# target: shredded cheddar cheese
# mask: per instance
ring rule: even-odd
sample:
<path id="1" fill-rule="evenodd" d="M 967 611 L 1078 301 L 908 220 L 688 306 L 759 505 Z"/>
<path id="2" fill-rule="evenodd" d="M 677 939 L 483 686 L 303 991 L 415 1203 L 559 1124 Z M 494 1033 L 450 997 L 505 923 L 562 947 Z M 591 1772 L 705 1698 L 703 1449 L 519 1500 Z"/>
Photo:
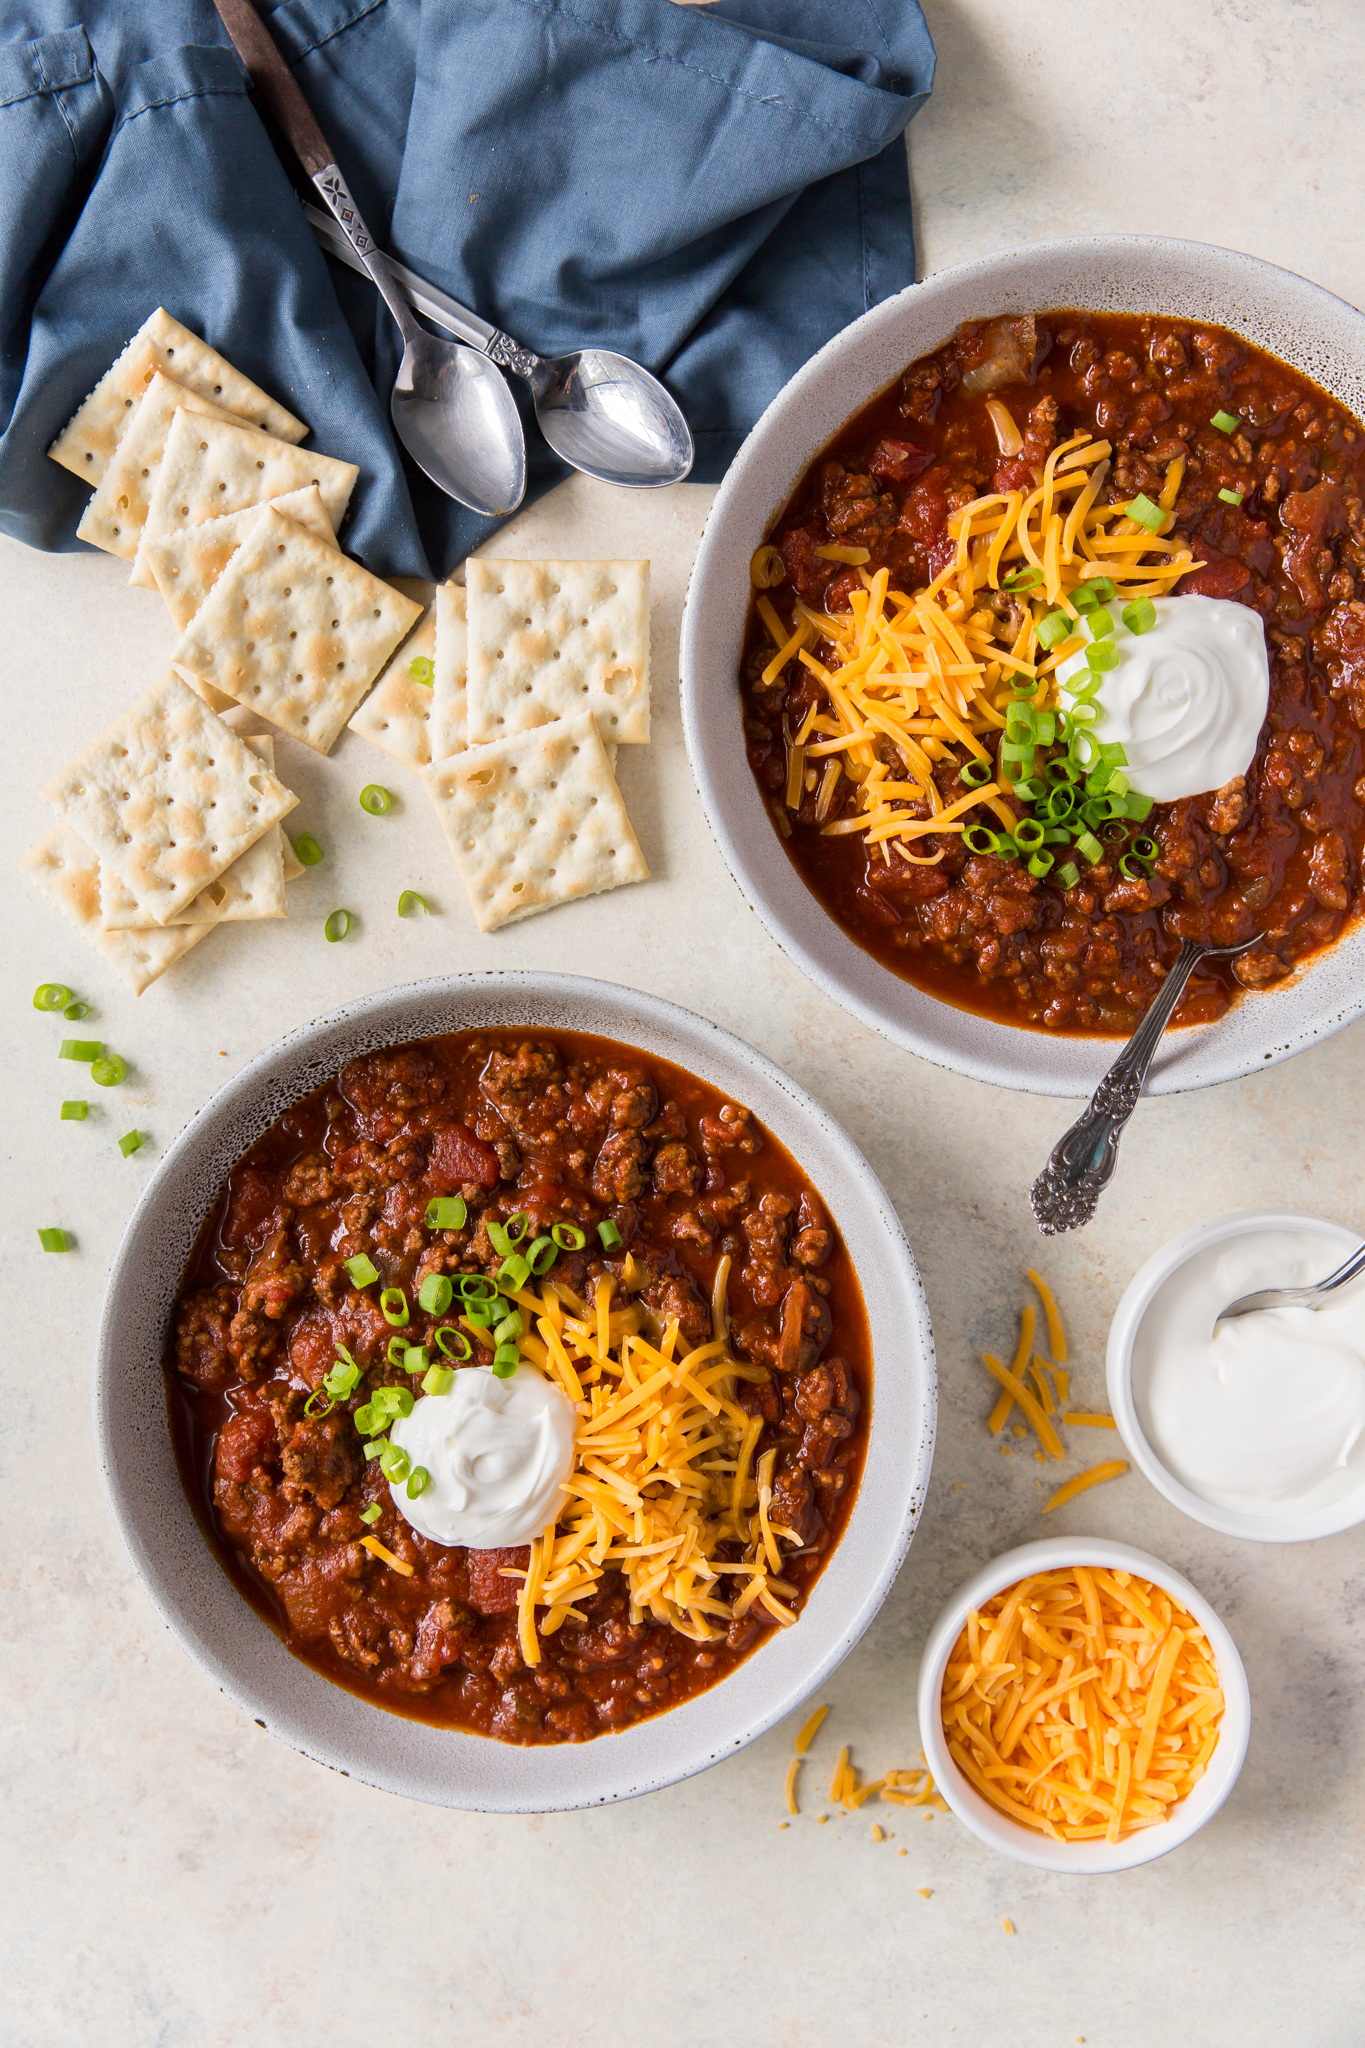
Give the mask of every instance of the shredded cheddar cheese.
<path id="1" fill-rule="evenodd" d="M 1065 1482 L 1043 1507 L 1042 1513 L 1047 1514 L 1096 1485 L 1122 1475 L 1129 1469 L 1126 1460 L 1113 1460 L 1094 1466 Z"/>
<path id="2" fill-rule="evenodd" d="M 519 1643 L 528 1667 L 540 1662 L 540 1638 L 585 1615 L 579 1603 L 593 1595 L 606 1571 L 620 1571 L 629 1588 L 631 1621 L 654 1618 L 697 1642 L 714 1641 L 751 1608 L 783 1626 L 795 1621 L 794 1586 L 781 1577 L 783 1549 L 798 1540 L 770 1516 L 775 1450 L 754 1461 L 763 1418 L 749 1415 L 735 1398 L 738 1381 L 767 1381 L 767 1369 L 737 1362 L 725 1334 L 680 1356 L 677 1322 L 670 1322 L 656 1345 L 644 1335 L 642 1309 L 628 1297 L 615 1299 L 611 1278 L 603 1277 L 589 1305 L 553 1279 L 514 1296 L 532 1332 L 521 1340 L 526 1356 L 565 1392 L 579 1414 L 574 1461 L 557 1521 L 533 1542 L 518 1597 Z M 722 1560 L 721 1546 L 739 1547 L 742 1561 Z"/>
<path id="3" fill-rule="evenodd" d="M 1040 1296 L 1053 1357 L 1041 1357 L 1033 1348 L 1037 1319 L 1033 1306 L 1025 1303 L 1020 1312 L 1020 1328 L 1012 1365 L 1008 1368 L 992 1354 L 983 1354 L 983 1362 L 1002 1388 L 986 1424 L 991 1434 L 998 1438 L 1018 1405 L 1043 1447 L 1033 1454 L 1040 1463 L 1067 1455 L 1056 1424 L 1117 1428 L 1112 1417 L 1097 1413 L 1068 1411 L 1071 1371 L 1062 1363 L 1068 1352 L 1060 1310 L 1050 1288 L 1039 1273 L 1029 1268 L 1026 1276 Z M 1119 1460 L 1068 1481 L 1042 1508 L 1044 1514 L 1099 1481 L 1127 1470 L 1126 1464 Z M 1024 1422 L 1011 1424 L 1013 1436 L 1023 1439 L 1028 1433 Z M 1001 1455 L 1012 1456 L 1009 1445 L 1000 1445 Z"/>
<path id="4" fill-rule="evenodd" d="M 414 1576 L 414 1566 L 400 1558 L 390 1550 L 374 1535 L 370 1534 L 360 1538 L 360 1546 L 401 1575 L 407 1577 Z"/>
<path id="5" fill-rule="evenodd" d="M 1193 1616 L 1163 1589 L 1121 1571 L 1075 1566 L 1028 1577 L 970 1614 L 944 1672 L 941 1712 L 945 1737 L 954 1760 L 977 1791 L 1000 1812 L 1055 1840 L 1118 1839 L 1131 1831 L 1161 1823 L 1202 1777 L 1216 1745 L 1224 1698 L 1210 1645 Z"/>
<path id="6" fill-rule="evenodd" d="M 888 568 L 868 573 L 866 548 L 831 544 L 815 549 L 818 556 L 847 566 L 858 578 L 846 611 L 818 611 L 798 597 L 787 620 L 765 594 L 756 601 L 775 652 L 760 676 L 769 688 L 795 658 L 823 685 L 824 701 L 799 775 L 789 779 L 785 804 L 794 811 L 801 799 L 806 766 L 834 756 L 857 793 L 858 811 L 820 825 L 826 835 L 859 834 L 888 861 L 893 854 L 916 865 L 934 864 L 943 853 L 917 854 L 914 843 L 929 835 L 960 834 L 983 806 L 1009 831 L 1017 819 L 1007 800 L 1012 786 L 1000 770 L 963 798 L 946 803 L 933 775 L 935 760 L 988 758 L 981 735 L 1002 730 L 1014 689 L 1024 683 L 1040 711 L 1055 701 L 1054 671 L 1081 642 L 1074 635 L 1048 653 L 1037 640 L 1037 624 L 1049 610 L 1078 615 L 1070 594 L 1090 577 L 1105 575 L 1117 586 L 1119 601 L 1165 594 L 1196 563 L 1188 544 L 1168 539 L 1184 460 L 1168 465 L 1161 495 L 1162 523 L 1158 534 L 1127 516 L 1125 504 L 1100 504 L 1112 450 L 1083 431 L 1052 450 L 1034 489 L 980 497 L 950 517 L 953 559 L 927 587 L 910 593 L 891 588 Z M 1020 572 L 1036 571 L 1037 581 L 1025 591 L 1004 588 Z"/>

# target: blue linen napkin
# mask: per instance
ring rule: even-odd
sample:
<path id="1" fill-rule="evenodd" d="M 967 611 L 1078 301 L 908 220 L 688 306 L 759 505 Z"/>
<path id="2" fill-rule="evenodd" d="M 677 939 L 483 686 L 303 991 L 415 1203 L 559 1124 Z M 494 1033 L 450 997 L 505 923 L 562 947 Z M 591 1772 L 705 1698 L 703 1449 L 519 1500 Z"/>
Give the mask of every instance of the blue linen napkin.
<path id="1" fill-rule="evenodd" d="M 719 478 L 755 418 L 801 363 L 852 318 L 914 280 L 905 126 L 932 86 L 934 50 L 916 0 L 720 0 L 706 8 L 640 0 L 287 0 L 264 12 L 376 233 L 405 263 L 544 354 L 591 342 L 622 349 L 665 377 L 693 427 L 699 480 Z M 74 0 L 22 0 L 6 14 L 23 34 L 0 54 L 0 529 L 40 548 L 72 548 L 85 493 L 44 451 L 131 333 L 159 302 L 310 423 L 312 444 L 362 468 L 345 544 L 379 574 L 443 574 L 496 528 L 438 493 L 400 454 L 386 405 L 402 344 L 371 286 L 320 254 L 293 195 L 298 173 L 282 164 L 209 0 L 87 0 L 81 27 L 65 20 Z M 543 445 L 521 392 L 527 422 L 532 496 L 568 472 Z"/>

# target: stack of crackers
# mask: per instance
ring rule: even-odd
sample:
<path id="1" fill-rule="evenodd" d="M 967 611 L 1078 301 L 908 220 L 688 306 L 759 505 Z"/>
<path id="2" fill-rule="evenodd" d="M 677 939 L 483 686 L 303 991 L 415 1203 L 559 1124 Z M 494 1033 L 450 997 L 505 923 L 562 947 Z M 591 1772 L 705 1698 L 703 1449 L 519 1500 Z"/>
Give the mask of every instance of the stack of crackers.
<path id="1" fill-rule="evenodd" d="M 552 906 L 649 876 L 613 774 L 616 747 L 650 741 L 648 561 L 564 562 L 470 558 L 464 587 L 442 583 L 429 610 L 351 722 L 351 728 L 419 775 L 438 815 L 481 929 L 489 931 Z"/>

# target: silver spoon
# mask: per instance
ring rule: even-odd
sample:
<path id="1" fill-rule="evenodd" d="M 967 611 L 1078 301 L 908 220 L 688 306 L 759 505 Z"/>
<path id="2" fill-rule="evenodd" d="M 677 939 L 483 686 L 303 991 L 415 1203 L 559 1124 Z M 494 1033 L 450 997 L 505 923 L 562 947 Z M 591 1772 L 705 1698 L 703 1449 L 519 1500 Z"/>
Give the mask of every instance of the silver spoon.
<path id="1" fill-rule="evenodd" d="M 422 328 L 390 276 L 307 102 L 250 0 L 215 0 L 216 8 L 250 76 L 313 183 L 335 217 L 357 264 L 370 274 L 404 336 L 404 353 L 390 403 L 395 431 L 418 465 L 448 495 L 486 517 L 505 516 L 521 504 L 526 484 L 525 436 L 512 394 L 486 354 L 433 337 Z"/>
<path id="2" fill-rule="evenodd" d="M 1030 1203 L 1043 1235 L 1053 1235 L 1087 1225 L 1116 1167 L 1119 1139 L 1136 1106 L 1160 1038 L 1196 966 L 1205 959 L 1234 957 L 1258 942 L 1259 935 L 1233 946 L 1215 947 L 1186 940 L 1154 1001 L 1096 1090 L 1085 1110 L 1058 1142 L 1030 1192 Z"/>
<path id="3" fill-rule="evenodd" d="M 592 348 L 543 359 L 390 257 L 380 255 L 391 277 L 417 311 L 531 384 L 538 424 L 549 446 L 571 466 L 600 480 L 630 488 L 656 488 L 684 480 L 694 461 L 694 443 L 684 415 L 660 381 L 633 360 L 615 351 Z M 358 261 L 347 238 L 327 215 L 305 204 L 305 212 L 319 240 L 354 269 L 370 268 Z"/>
<path id="4" fill-rule="evenodd" d="M 1236 1299 L 1221 1311 L 1216 1321 L 1240 1317 L 1252 1312 L 1283 1307 L 1304 1307 L 1317 1310 L 1334 1291 L 1365 1271 L 1365 1243 L 1339 1267 L 1317 1284 L 1263 1289 Z"/>

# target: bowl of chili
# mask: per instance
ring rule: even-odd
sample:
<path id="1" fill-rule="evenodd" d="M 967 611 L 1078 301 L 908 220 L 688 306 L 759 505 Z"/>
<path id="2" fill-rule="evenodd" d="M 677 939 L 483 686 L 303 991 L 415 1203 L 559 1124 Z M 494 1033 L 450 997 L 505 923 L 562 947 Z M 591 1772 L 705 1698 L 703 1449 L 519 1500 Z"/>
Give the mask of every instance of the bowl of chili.
<path id="1" fill-rule="evenodd" d="M 937 1405 L 930 1324 L 913 1258 L 889 1201 L 847 1135 L 791 1078 L 742 1041 L 663 1000 L 574 976 L 513 972 L 443 978 L 369 996 L 295 1030 L 226 1082 L 169 1149 L 137 1205 L 111 1269 L 99 1331 L 95 1410 L 103 1478 L 118 1528 L 153 1605 L 203 1672 L 260 1724 L 314 1759 L 401 1795 L 479 1811 L 542 1811 L 602 1803 L 674 1782 L 738 1749 L 799 1705 L 868 1627 L 910 1545 L 927 1485 Z M 768 1439 L 769 1522 L 780 1531 L 788 1625 L 747 1628 L 740 1599 L 726 1603 L 705 1674 L 687 1663 L 700 1646 L 592 1594 L 546 1622 L 515 1613 L 526 1552 L 445 1550 L 418 1537 L 389 1497 L 403 1473 L 362 1453 L 380 1407 L 407 1413 L 409 1374 L 498 1339 L 497 1370 L 510 1325 L 482 1316 L 471 1277 L 465 1335 L 425 1325 L 451 1316 L 446 1273 L 517 1262 L 526 1216 L 565 1198 L 584 1221 L 527 1243 L 508 1288 L 559 1287 L 571 1308 L 597 1284 L 599 1314 L 625 1299 L 622 1327 L 678 1325 L 704 1361 L 712 1264 L 734 1323 L 729 1355 L 749 1362 L 756 1453 Z M 785 1388 L 784 1334 L 799 1378 Z M 528 1333 L 521 1371 L 542 1357 Z M 734 1544 L 716 1553 L 747 1571 Z M 826 1424 L 832 1443 L 805 1457 Z"/>
<path id="2" fill-rule="evenodd" d="M 738 455 L 713 505 L 691 579 L 682 627 L 682 702 L 689 757 L 712 830 L 741 890 L 775 939 L 835 1001 L 903 1047 L 978 1079 L 1057 1096 L 1089 1093 L 1150 999 L 1182 936 L 1264 934 L 1251 965 L 1194 983 L 1151 1071 L 1152 1092 L 1176 1092 L 1255 1072 L 1337 1031 L 1365 1008 L 1360 862 L 1365 841 L 1365 607 L 1355 595 L 1365 564 L 1365 317 L 1330 293 L 1267 262 L 1211 246 L 1150 236 L 1050 241 L 960 264 L 876 307 L 826 346 L 773 401 Z M 1130 589 L 1233 599 L 1257 609 L 1267 625 L 1271 702 L 1253 763 L 1226 789 L 1152 808 L 1110 762 L 1074 787 L 1058 716 L 991 701 L 975 724 L 946 687 L 892 728 L 868 692 L 838 708 L 842 641 L 882 603 L 895 631 L 952 558 L 965 507 L 1030 493 L 1059 448 L 1076 484 L 1103 468 L 1094 517 L 1108 520 L 1083 573 L 1094 576 L 1133 533 L 1182 571 Z M 1048 667 L 1042 572 L 1010 554 L 980 597 L 991 653 L 1003 653 L 1000 622 L 1026 626 L 1030 681 Z M 1152 623 L 1119 580 L 1099 593 L 1139 633 Z M 893 790 L 883 826 L 866 829 L 868 771 Z M 968 673 L 949 637 L 936 680 Z M 861 743 L 867 761 L 841 777 Z"/>

